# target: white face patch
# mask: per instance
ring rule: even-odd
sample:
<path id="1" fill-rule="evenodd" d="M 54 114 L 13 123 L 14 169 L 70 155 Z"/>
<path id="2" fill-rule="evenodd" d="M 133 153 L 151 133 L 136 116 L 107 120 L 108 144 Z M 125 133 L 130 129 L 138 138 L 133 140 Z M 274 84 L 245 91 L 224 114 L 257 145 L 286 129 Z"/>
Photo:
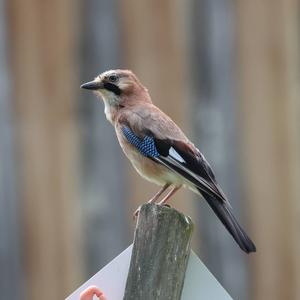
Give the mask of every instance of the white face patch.
<path id="1" fill-rule="evenodd" d="M 101 89 L 100 93 L 102 98 L 106 100 L 106 101 L 112 105 L 113 105 L 119 102 L 119 101 L 118 97 L 119 98 L 116 94 L 111 91 L 105 89 Z"/>
<path id="2" fill-rule="evenodd" d="M 182 163 L 185 163 L 185 161 L 176 151 L 172 146 L 169 151 L 169 155 L 178 161 Z"/>
<path id="3" fill-rule="evenodd" d="M 111 111 L 111 107 L 108 103 L 108 101 L 104 98 L 103 97 L 104 104 L 105 106 L 104 111 L 106 118 L 109 122 L 112 122 Z"/>
<path id="4" fill-rule="evenodd" d="M 112 124 L 112 108 L 119 103 L 119 97 L 112 92 L 110 91 L 104 90 L 99 91 L 99 92 L 103 100 L 105 106 L 104 111 L 105 114 L 108 121 L 110 121 Z"/>

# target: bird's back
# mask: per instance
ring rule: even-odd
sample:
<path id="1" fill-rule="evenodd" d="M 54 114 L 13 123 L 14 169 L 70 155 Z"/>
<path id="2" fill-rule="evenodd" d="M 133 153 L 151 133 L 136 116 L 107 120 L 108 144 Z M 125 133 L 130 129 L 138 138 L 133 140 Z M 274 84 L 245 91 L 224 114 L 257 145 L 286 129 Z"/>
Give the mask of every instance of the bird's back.
<path id="1" fill-rule="evenodd" d="M 119 124 L 126 124 L 130 126 L 136 133 L 147 134 L 147 131 L 151 130 L 151 133 L 159 139 L 181 140 L 190 143 L 188 139 L 179 127 L 175 123 L 172 119 L 152 103 L 137 103 L 137 104 L 122 108 L 119 112 L 116 121 L 116 126 Z"/>

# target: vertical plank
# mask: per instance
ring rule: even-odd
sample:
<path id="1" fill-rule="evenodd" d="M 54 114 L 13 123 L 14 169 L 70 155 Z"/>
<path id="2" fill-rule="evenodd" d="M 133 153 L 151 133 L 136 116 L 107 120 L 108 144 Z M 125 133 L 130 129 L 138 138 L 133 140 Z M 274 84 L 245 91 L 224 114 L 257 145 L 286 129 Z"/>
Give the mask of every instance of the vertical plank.
<path id="1" fill-rule="evenodd" d="M 41 1 L 33 0 L 25 1 L 14 0 L 9 2 L 11 45 L 11 61 L 13 65 L 13 76 L 15 104 L 17 112 L 18 142 L 20 169 L 20 178 L 22 186 L 23 218 L 23 232 L 25 248 L 24 259 L 26 294 L 26 299 L 61 299 L 71 291 L 78 282 L 80 274 L 79 267 L 81 259 L 79 245 L 79 228 L 76 227 L 78 216 L 76 161 L 77 154 L 76 129 L 74 125 L 74 101 L 76 88 L 79 84 L 75 74 L 77 65 L 75 57 L 76 4 L 72 1 Z"/>
<path id="2" fill-rule="evenodd" d="M 121 16 L 124 26 L 122 27 L 123 37 L 122 44 L 124 51 L 124 66 L 133 70 L 148 89 L 155 105 L 159 107 L 166 113 L 182 128 L 190 135 L 188 118 L 186 114 L 188 104 L 187 67 L 186 28 L 186 5 L 181 1 L 161 1 L 157 0 L 153 1 L 146 1 L 131 0 L 127 1 L 121 1 Z M 130 196 L 132 209 L 147 201 L 157 191 L 157 187 L 148 183 L 132 171 Z M 181 190 L 174 198 L 171 202 L 177 209 L 182 210 L 187 214 L 190 215 L 195 222 L 199 219 L 194 208 L 195 203 L 191 201 L 191 193 Z M 184 202 L 179 199 L 186 199 Z"/>
<path id="3" fill-rule="evenodd" d="M 191 53 L 190 60 L 193 104 L 190 112 L 193 118 L 196 143 L 208 160 L 215 171 L 217 179 L 227 195 L 237 218 L 243 227 L 248 230 L 247 221 L 243 213 L 245 202 L 240 189 L 240 177 L 237 136 L 238 128 L 236 117 L 236 112 L 234 65 L 234 23 L 233 6 L 231 1 L 207 0 L 191 1 L 190 14 L 190 33 Z M 204 260 L 208 267 L 229 292 L 234 299 L 247 299 L 248 289 L 248 283 L 246 257 L 236 245 L 221 223 L 206 205 L 200 205 L 202 243 L 201 250 L 204 256 Z"/>
<path id="4" fill-rule="evenodd" d="M 299 231 L 300 209 L 300 184 L 300 137 L 299 133 L 300 127 L 300 88 L 299 84 L 300 74 L 300 30 L 299 26 L 300 22 L 300 3 L 296 0 L 282 1 L 282 12 L 284 21 L 283 28 L 285 48 L 284 49 L 284 69 L 283 67 L 285 89 L 284 100 L 282 100 L 284 104 L 284 132 L 285 142 L 287 146 L 286 152 L 288 166 L 287 167 L 287 196 L 289 200 L 287 205 L 289 205 L 288 214 L 286 222 L 289 226 L 288 231 L 288 241 L 291 254 L 291 258 L 289 258 L 289 267 L 291 267 L 293 276 L 291 284 L 292 288 L 291 297 L 296 300 L 300 298 L 300 287 L 299 283 L 300 273 L 300 242 Z M 288 267 L 286 271 L 291 271 Z"/>
<path id="5" fill-rule="evenodd" d="M 10 65 L 8 63 L 8 52 L 9 48 L 8 41 L 8 28 L 6 10 L 6 4 L 4 0 L 0 0 L 0 5 L 0 142 L 0 236 L 0 285 L 1 297 L 4 299 L 22 299 L 23 287 L 22 279 L 23 271 L 21 265 L 21 248 L 22 244 L 21 240 L 20 223 L 20 206 L 17 173 L 16 158 L 14 120 L 15 116 L 13 111 L 11 90 L 13 87 L 11 79 Z"/>
<path id="6" fill-rule="evenodd" d="M 252 257 L 254 299 L 299 299 L 299 218 L 300 208 L 298 200 L 300 196 L 299 185 L 299 155 L 300 151 L 299 122 L 300 118 L 299 107 L 299 1 L 258 1 L 249 2 L 239 1 L 237 8 L 237 13 L 239 20 L 239 62 L 241 105 L 241 133 L 244 174 L 251 219 L 258 250 L 257 255 Z"/>
<path id="7" fill-rule="evenodd" d="M 87 268 L 87 275 L 91 276 L 118 254 L 129 244 L 129 235 L 127 215 L 129 208 L 127 202 L 128 194 L 126 189 L 128 185 L 126 181 L 126 160 L 118 144 L 114 129 L 106 119 L 103 110 L 103 103 L 96 98 L 94 94 L 81 90 L 79 101 L 80 115 L 81 172 L 80 176 L 83 217 L 85 226 L 84 231 Z M 92 0 L 82 2 L 81 13 L 82 20 L 80 29 L 81 35 L 80 72 L 81 82 L 86 82 L 105 70 L 116 68 L 120 68 L 120 60 L 122 48 L 120 44 L 120 25 L 118 19 L 118 0 L 108 0 L 102 1 Z"/>

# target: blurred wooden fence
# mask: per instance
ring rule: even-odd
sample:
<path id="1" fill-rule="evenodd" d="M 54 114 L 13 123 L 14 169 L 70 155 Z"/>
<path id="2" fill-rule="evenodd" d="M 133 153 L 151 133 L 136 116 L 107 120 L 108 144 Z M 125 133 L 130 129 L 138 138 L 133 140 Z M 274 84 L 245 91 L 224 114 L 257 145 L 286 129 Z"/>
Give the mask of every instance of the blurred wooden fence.
<path id="1" fill-rule="evenodd" d="M 91 93 L 81 90 L 76 85 L 75 90 L 80 97 L 78 105 L 79 109 L 78 113 L 80 125 L 80 172 L 81 208 L 83 212 L 84 227 L 85 259 L 87 265 L 86 274 L 90 276 L 97 272 L 99 268 L 107 263 L 128 246 L 129 234 L 128 224 L 132 219 L 128 209 L 128 195 L 126 187 L 129 183 L 126 178 L 126 161 L 115 136 L 114 129 L 104 116 L 102 103 Z M 95 0 L 82 2 L 80 10 L 82 12 L 80 16 L 82 21 L 80 28 L 80 82 L 86 82 L 98 74 L 108 69 L 120 67 L 122 54 L 121 41 L 121 26 L 118 13 L 118 1 L 114 0 L 99 1 Z"/>
<path id="2" fill-rule="evenodd" d="M 252 273 L 254 299 L 300 299 L 300 240 L 299 236 L 300 204 L 300 130 L 300 59 L 299 38 L 300 6 L 298 0 L 263 1 L 255 0 L 250 2 L 239 1 L 237 9 L 238 24 L 237 28 L 239 56 L 238 62 L 239 66 L 240 117 L 242 156 L 242 165 L 244 174 L 248 211 L 257 245 L 258 253 L 250 259 Z"/>
<path id="3" fill-rule="evenodd" d="M 228 0 L 155 1 L 149 2 L 131 0 L 127 1 L 92 0 L 83 2 L 63 1 L 0 1 L 1 26 L 0 31 L 1 98 L 0 105 L 1 170 L 0 229 L 1 291 L 9 291 L 11 282 L 25 283 L 25 299 L 61 299 L 79 284 L 85 270 L 90 275 L 126 246 L 131 220 L 131 210 L 145 200 L 145 189 L 150 195 L 157 187 L 152 187 L 128 168 L 114 136 L 113 128 L 104 120 L 102 105 L 91 95 L 87 95 L 78 89 L 80 82 L 89 79 L 107 68 L 119 67 L 132 68 L 149 89 L 155 103 L 178 122 L 210 160 L 239 217 L 257 244 L 258 252 L 249 258 L 240 253 L 217 221 L 204 206 L 198 207 L 199 200 L 182 202 L 177 199 L 188 199 L 190 194 L 180 195 L 174 202 L 177 208 L 190 215 L 196 224 L 194 248 L 200 244 L 201 254 L 216 276 L 235 298 L 245 300 L 250 289 L 249 299 L 300 299 L 300 242 L 299 233 L 300 207 L 300 146 L 299 35 L 300 9 L 298 0 L 235 2 Z M 21 288 L 14 290 L 16 298 L 20 298 Z M 128 202 L 122 200 L 127 194 Z"/>
<path id="4" fill-rule="evenodd" d="M 75 101 L 77 93 L 76 88 L 79 84 L 76 75 L 78 64 L 75 47 L 77 5 L 72 1 L 43 1 L 33 0 L 25 1 L 13 0 L 8 2 L 8 30 L 10 45 L 10 63 L 13 74 L 11 88 L 14 101 L 17 136 L 18 164 L 20 184 L 20 196 L 22 212 L 22 253 L 25 290 L 24 298 L 33 300 L 40 299 L 62 299 L 79 279 L 81 264 L 78 215 L 77 164 L 78 158 L 75 119 Z"/>
<path id="5" fill-rule="evenodd" d="M 239 161 L 239 147 L 237 137 L 239 126 L 236 116 L 236 105 L 234 64 L 235 60 L 234 35 L 234 14 L 232 1 L 206 0 L 193 1 L 190 10 L 191 16 L 189 20 L 191 39 L 190 73 L 192 103 L 190 109 L 190 114 L 193 118 L 195 142 L 211 164 L 216 174 L 217 179 L 227 195 L 233 208 L 235 214 L 244 228 L 248 231 L 247 220 L 244 210 L 245 202 L 242 197 L 241 178 L 241 173 Z M 221 223 L 217 220 L 213 212 L 207 206 L 203 201 L 198 210 L 200 221 L 200 233 L 203 239 L 200 250 L 208 267 L 224 285 L 234 299 L 251 299 L 251 295 L 247 298 L 249 294 L 247 259 L 229 237 Z"/>
<path id="6" fill-rule="evenodd" d="M 6 299 L 21 299 L 23 291 L 23 279 L 24 273 L 22 272 L 21 261 L 22 248 L 21 235 L 21 219 L 19 195 L 19 191 L 17 171 L 17 153 L 15 147 L 15 139 L 16 134 L 14 125 L 15 119 L 11 97 L 11 89 L 13 86 L 11 71 L 9 67 L 8 60 L 9 44 L 8 46 L 7 17 L 5 14 L 5 2 L 2 0 L 0 2 L 0 284 L 1 298 Z"/>

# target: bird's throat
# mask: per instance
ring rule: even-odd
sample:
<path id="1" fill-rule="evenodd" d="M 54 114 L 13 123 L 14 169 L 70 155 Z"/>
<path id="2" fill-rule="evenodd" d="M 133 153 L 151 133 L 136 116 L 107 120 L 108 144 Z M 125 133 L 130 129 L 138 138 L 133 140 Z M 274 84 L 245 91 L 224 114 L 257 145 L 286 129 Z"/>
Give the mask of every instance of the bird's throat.
<path id="1" fill-rule="evenodd" d="M 117 112 L 118 106 L 115 101 L 110 101 L 109 99 L 105 98 L 103 98 L 104 106 L 104 112 L 107 120 L 112 124 L 114 123 L 115 116 Z"/>

